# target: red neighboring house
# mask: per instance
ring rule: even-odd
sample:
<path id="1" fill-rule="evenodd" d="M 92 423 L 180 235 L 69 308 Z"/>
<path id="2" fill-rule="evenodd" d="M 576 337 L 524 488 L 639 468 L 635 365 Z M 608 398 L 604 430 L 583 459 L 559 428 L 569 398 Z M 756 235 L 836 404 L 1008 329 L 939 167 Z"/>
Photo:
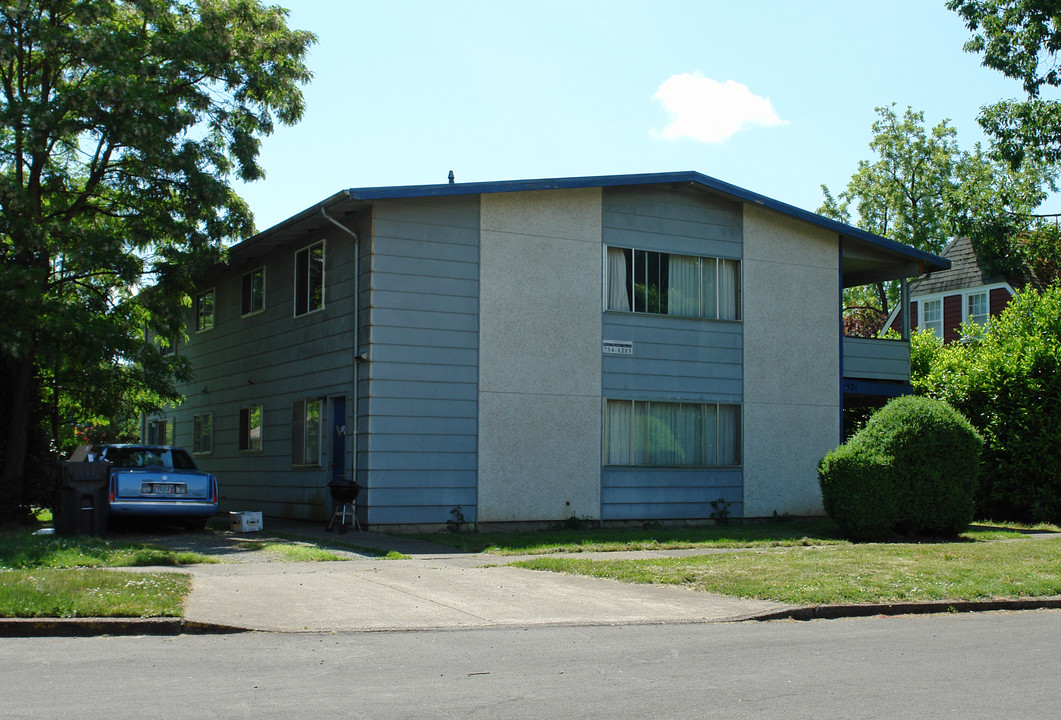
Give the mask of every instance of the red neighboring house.
<path id="1" fill-rule="evenodd" d="M 925 275 L 910 284 L 911 329 L 931 328 L 947 342 L 961 339 L 960 324 L 971 321 L 982 324 L 990 317 L 998 315 L 1016 291 L 1030 284 L 1034 287 L 1041 287 L 1041 283 L 1029 269 L 1017 276 L 994 274 L 987 270 L 967 237 L 952 239 L 939 256 L 951 261 L 951 268 Z M 887 320 L 885 328 L 901 331 L 901 308 L 897 306 Z"/>

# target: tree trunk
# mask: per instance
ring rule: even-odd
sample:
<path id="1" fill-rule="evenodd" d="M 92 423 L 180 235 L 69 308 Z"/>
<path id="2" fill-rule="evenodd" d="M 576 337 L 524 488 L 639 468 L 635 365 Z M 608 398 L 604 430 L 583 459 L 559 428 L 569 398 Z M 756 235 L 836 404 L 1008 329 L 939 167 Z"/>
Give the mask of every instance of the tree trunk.
<path id="1" fill-rule="evenodd" d="M 4 449 L 4 463 L 0 477 L 0 516 L 12 517 L 16 515 L 22 500 L 23 482 L 31 416 L 35 359 L 35 348 L 31 348 L 21 357 L 14 361 L 14 372 L 11 377 L 14 382 L 11 397 L 11 404 L 7 411 L 8 432 Z"/>
<path id="2" fill-rule="evenodd" d="M 878 295 L 881 305 L 882 310 L 886 315 L 890 313 L 885 285 L 882 281 L 876 284 Z"/>

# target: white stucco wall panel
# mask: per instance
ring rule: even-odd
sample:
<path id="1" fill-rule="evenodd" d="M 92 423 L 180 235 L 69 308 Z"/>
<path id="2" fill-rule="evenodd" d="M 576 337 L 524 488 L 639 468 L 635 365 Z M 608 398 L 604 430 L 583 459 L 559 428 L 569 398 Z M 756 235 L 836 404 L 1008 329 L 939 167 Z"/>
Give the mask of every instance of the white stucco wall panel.
<path id="1" fill-rule="evenodd" d="M 745 437 L 755 439 L 745 444 L 744 517 L 771 517 L 775 511 L 779 514 L 787 513 L 797 516 L 811 516 L 823 514 L 820 489 L 817 479 L 816 465 L 824 454 L 839 443 L 838 409 L 832 407 L 770 403 L 745 403 L 743 417 Z"/>
<path id="2" fill-rule="evenodd" d="M 601 251 L 601 189 L 502 193 L 482 196 L 480 215 L 480 302 L 478 520 L 484 522 L 529 519 L 598 518 L 599 510 L 601 413 L 600 409 L 602 256 Z"/>
<path id="3" fill-rule="evenodd" d="M 488 233 L 511 233 L 516 235 L 558 238 L 601 243 L 601 188 L 596 188 L 532 191 L 481 195 L 482 214 L 480 220 L 481 231 Z"/>
<path id="4" fill-rule="evenodd" d="M 745 204 L 744 221 L 744 512 L 746 517 L 768 516 L 774 513 L 817 514 L 822 511 L 816 472 L 817 460 L 839 442 L 840 418 L 839 252 L 837 235 L 757 207 Z"/>
<path id="5" fill-rule="evenodd" d="M 598 519 L 600 510 L 600 442 L 601 408 L 599 399 L 587 397 L 517 393 L 483 393 L 480 398 L 480 431 L 478 520 L 484 522 L 543 520 L 560 520 L 570 517 Z"/>

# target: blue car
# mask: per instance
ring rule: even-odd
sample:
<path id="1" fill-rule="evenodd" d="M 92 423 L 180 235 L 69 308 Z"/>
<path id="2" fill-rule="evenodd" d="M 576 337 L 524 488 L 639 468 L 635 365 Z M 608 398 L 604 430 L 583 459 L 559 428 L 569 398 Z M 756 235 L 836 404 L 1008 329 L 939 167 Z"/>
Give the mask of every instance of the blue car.
<path id="1" fill-rule="evenodd" d="M 112 516 L 155 516 L 187 520 L 197 527 L 204 527 L 207 520 L 217 513 L 219 496 L 217 479 L 214 475 L 198 470 L 192 458 L 185 450 L 175 447 L 125 444 L 95 446 L 90 453 L 91 460 L 111 462 L 109 485 L 109 511 Z"/>

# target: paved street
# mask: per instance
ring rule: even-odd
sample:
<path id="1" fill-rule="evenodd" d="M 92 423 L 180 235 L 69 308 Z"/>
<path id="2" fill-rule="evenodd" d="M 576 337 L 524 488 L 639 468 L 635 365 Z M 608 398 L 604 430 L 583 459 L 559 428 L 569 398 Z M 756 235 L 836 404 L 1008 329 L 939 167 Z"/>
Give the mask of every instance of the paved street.
<path id="1" fill-rule="evenodd" d="M 1053 718 L 1061 714 L 1061 692 L 1056 681 L 1061 670 L 1061 611 L 1036 611 L 802 622 L 522 628 L 366 633 L 251 633 L 223 636 L 56 638 L 5 639 L 0 642 L 0 684 L 4 718 L 204 718 L 338 717 L 359 718 L 754 718 Z"/>

